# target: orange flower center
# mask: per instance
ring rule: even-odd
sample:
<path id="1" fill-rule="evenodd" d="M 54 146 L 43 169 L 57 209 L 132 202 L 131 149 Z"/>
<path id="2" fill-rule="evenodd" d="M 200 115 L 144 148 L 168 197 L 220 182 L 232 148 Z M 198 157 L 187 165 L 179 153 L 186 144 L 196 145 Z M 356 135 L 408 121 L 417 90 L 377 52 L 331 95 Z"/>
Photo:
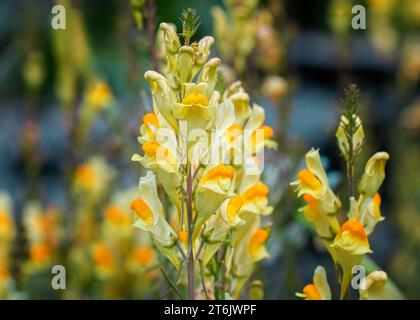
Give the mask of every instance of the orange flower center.
<path id="1" fill-rule="evenodd" d="M 349 220 L 343 224 L 339 232 L 338 236 L 347 231 L 352 235 L 357 237 L 363 241 L 367 241 L 367 236 L 365 230 L 363 226 L 359 221 L 355 220 Z"/>
<path id="2" fill-rule="evenodd" d="M 272 128 L 271 127 L 266 125 L 262 125 L 259 129 L 261 130 L 262 129 L 264 133 L 264 139 L 269 139 L 273 137 L 274 136 L 274 132 Z"/>
<path id="3" fill-rule="evenodd" d="M 230 223 L 233 223 L 240 209 L 243 204 L 242 196 L 236 196 L 232 198 L 229 201 L 227 208 L 227 216 Z"/>
<path id="4" fill-rule="evenodd" d="M 237 137 L 241 135 L 243 131 L 243 128 L 239 125 L 235 124 L 231 126 L 227 129 L 227 130 L 225 134 L 226 135 L 228 140 L 231 141 L 232 141 Z"/>
<path id="5" fill-rule="evenodd" d="M 380 208 L 382 200 L 380 195 L 381 194 L 377 193 L 374 195 L 372 200 L 375 205 L 379 208 Z"/>
<path id="6" fill-rule="evenodd" d="M 145 154 L 149 157 L 156 157 L 157 155 L 161 158 L 168 159 L 169 155 L 169 150 L 156 141 L 150 141 L 143 143 L 142 147 Z"/>
<path id="7" fill-rule="evenodd" d="M 194 105 L 209 106 L 209 102 L 207 98 L 202 94 L 198 92 L 194 92 L 189 94 L 184 97 L 181 103 L 185 105 Z"/>
<path id="8" fill-rule="evenodd" d="M 148 113 L 144 115 L 143 120 L 143 121 L 146 126 L 146 127 L 150 129 L 150 125 L 152 125 L 157 128 L 159 128 L 159 121 L 157 115 L 153 113 Z"/>
<path id="9" fill-rule="evenodd" d="M 309 194 L 304 194 L 303 198 L 306 203 L 308 203 L 311 208 L 315 209 L 317 206 L 317 201 L 314 197 Z"/>
<path id="10" fill-rule="evenodd" d="M 229 165 L 220 164 L 215 167 L 209 170 L 205 176 L 203 178 L 203 183 L 208 181 L 212 181 L 221 179 L 225 178 L 231 180 L 233 179 L 235 173 L 233 167 Z"/>
<path id="11" fill-rule="evenodd" d="M 252 137 L 252 145 L 255 146 L 257 145 L 257 142 L 261 142 L 256 140 L 258 136 L 259 141 L 262 137 L 263 141 L 264 141 L 273 137 L 274 136 L 274 132 L 272 128 L 271 127 L 266 125 L 263 125 L 253 132 Z M 261 133 L 262 130 L 262 135 Z"/>
<path id="12" fill-rule="evenodd" d="M 249 251 L 252 257 L 256 257 L 257 254 L 259 249 L 264 245 L 267 240 L 269 236 L 269 232 L 267 230 L 263 229 L 257 229 L 252 236 L 249 245 Z"/>
<path id="13" fill-rule="evenodd" d="M 153 216 L 152 212 L 150 208 L 146 203 L 146 202 L 141 199 L 135 199 L 131 204 L 131 209 L 134 210 L 138 217 L 144 221 L 147 225 L 151 225 L 153 221 Z"/>
<path id="14" fill-rule="evenodd" d="M 322 185 L 320 181 L 310 170 L 306 169 L 302 169 L 298 174 L 298 179 L 304 184 L 312 189 L 319 189 L 323 186 Z"/>
<path id="15" fill-rule="evenodd" d="M 187 231 L 185 230 L 180 230 L 178 233 L 178 237 L 179 241 L 180 241 L 185 244 L 187 243 Z"/>
<path id="16" fill-rule="evenodd" d="M 264 183 L 260 182 L 258 182 L 246 190 L 242 195 L 246 202 L 251 202 L 259 198 L 267 197 L 269 193 L 269 188 Z"/>
<path id="17" fill-rule="evenodd" d="M 303 292 L 305 295 L 307 300 L 322 300 L 321 295 L 320 293 L 314 284 L 308 284 L 303 288 Z"/>

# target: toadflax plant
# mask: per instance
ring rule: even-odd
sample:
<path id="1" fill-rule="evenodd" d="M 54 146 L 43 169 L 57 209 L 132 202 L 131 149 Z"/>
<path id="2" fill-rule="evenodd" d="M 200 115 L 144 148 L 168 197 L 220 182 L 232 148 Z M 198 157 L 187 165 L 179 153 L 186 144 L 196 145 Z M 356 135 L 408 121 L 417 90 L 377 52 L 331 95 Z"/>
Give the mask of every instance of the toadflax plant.
<path id="1" fill-rule="evenodd" d="M 341 118 L 336 135 L 338 145 L 346 164 L 348 188 L 348 210 L 346 215 L 343 214 L 342 203 L 330 187 L 328 177 L 321 161 L 319 150 L 312 149 L 305 155 L 306 167 L 298 172 L 296 181 L 291 183 L 298 195 L 303 197 L 306 205 L 300 209 L 303 213 L 306 220 L 312 223 L 316 232 L 329 252 L 338 271 L 338 278 L 341 288 L 339 298 L 343 299 L 347 294 L 350 298 L 349 286 L 354 270 L 361 262 L 365 255 L 372 253 L 369 241 L 369 237 L 373 232 L 378 222 L 384 220 L 381 214 L 381 197 L 378 192 L 385 177 L 385 166 L 389 158 L 388 152 L 377 152 L 367 161 L 364 171 L 358 182 L 357 194 L 354 190 L 354 176 L 355 160 L 361 151 L 365 137 L 362 123 L 357 114 L 357 99 L 359 92 L 355 85 L 351 85 L 346 92 L 345 105 L 345 110 Z M 387 285 L 387 275 L 382 271 L 374 271 L 362 279 L 359 285 L 360 299 L 377 298 L 375 299 L 396 298 L 397 292 L 392 292 Z M 309 284 L 303 288 L 303 293 L 297 293 L 299 297 L 311 300 L 328 300 L 332 298 L 331 290 L 327 281 L 325 269 L 319 265 L 314 272 L 313 283 Z"/>
<path id="2" fill-rule="evenodd" d="M 189 9 L 182 14 L 182 31 L 179 37 L 174 26 L 166 23 L 160 23 L 158 39 L 163 43 L 157 45 L 164 49 L 163 74 L 149 70 L 144 75 L 150 86 L 153 99 L 153 112 L 146 114 L 140 127 L 139 142 L 143 153 L 133 155 L 132 160 L 138 162 L 149 171 L 139 182 L 139 196 L 130 205 L 136 216 L 134 226 L 149 233 L 160 253 L 168 259 L 177 270 L 180 277 L 186 272 L 189 299 L 200 297 L 210 299 L 238 298 L 252 273 L 256 263 L 269 255 L 264 245 L 269 237 L 269 224 L 262 225 L 262 217 L 270 214 L 272 209 L 268 204 L 269 189 L 261 180 L 265 147 L 275 147 L 273 129 L 263 124 L 265 117 L 264 109 L 254 104 L 251 108 L 249 95 L 245 91 L 240 82 L 233 83 L 225 90 L 216 89 L 218 70 L 221 61 L 217 58 L 209 59 L 210 49 L 214 41 L 212 37 L 207 36 L 198 41 L 191 41 L 198 26 L 198 19 L 195 10 Z M 182 298 L 182 294 L 168 274 L 162 268 L 165 278 L 175 292 Z M 172 206 L 163 206 L 158 186 L 162 186 Z M 169 220 L 172 210 L 175 214 L 174 221 Z"/>

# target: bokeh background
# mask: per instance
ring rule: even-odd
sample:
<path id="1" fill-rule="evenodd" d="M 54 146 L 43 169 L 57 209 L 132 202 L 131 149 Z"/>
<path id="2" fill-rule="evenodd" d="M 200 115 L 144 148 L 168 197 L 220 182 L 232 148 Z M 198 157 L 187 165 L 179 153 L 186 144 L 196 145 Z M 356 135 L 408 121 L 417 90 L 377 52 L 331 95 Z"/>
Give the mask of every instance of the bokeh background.
<path id="1" fill-rule="evenodd" d="M 217 36 L 212 55 L 222 58 L 225 75 L 241 79 L 252 100 L 265 107 L 268 124 L 275 129 L 280 149 L 266 154 L 265 179 L 271 190 L 271 201 L 274 206 L 272 235 L 268 243 L 271 258 L 263 262 L 254 277 L 264 281 L 266 299 L 295 299 L 295 293 L 311 280 L 313 271 L 318 264 L 325 265 L 331 278 L 334 270 L 327 252 L 323 251 L 297 210 L 301 206 L 289 186 L 302 162 L 304 154 L 310 147 L 320 148 L 332 185 L 340 194 L 345 194 L 343 164 L 334 138 L 342 108 L 343 89 L 350 83 L 357 83 L 362 93 L 358 107 L 368 140 L 358 164 L 360 168 L 372 152 L 386 150 L 391 156 L 382 190 L 384 223 L 379 224 L 371 239 L 372 258 L 389 276 L 407 298 L 415 299 L 420 296 L 420 67 L 420 0 L 374 0 L 353 2 L 349 0 L 285 1 L 212 1 L 166 0 L 147 1 L 135 18 L 129 1 L 106 0 L 76 1 L 12 1 L 0 0 L 0 211 L 12 213 L 15 228 L 7 228 L 7 218 L 0 219 L 0 238 L 3 243 L 0 265 L 0 296 L 11 298 L 160 298 L 168 296 L 159 272 L 153 269 L 158 260 L 149 240 L 131 229 L 126 213 L 139 176 L 144 172 L 129 159 L 139 148 L 136 138 L 142 117 L 151 107 L 149 88 L 142 74 L 155 66 L 158 53 L 150 50 L 154 29 L 162 20 L 180 26 L 180 11 L 191 6 L 199 11 L 201 23 L 196 38 L 206 35 Z M 243 5 L 242 22 L 254 31 L 221 24 L 215 6 L 234 16 L 233 8 Z M 50 284 L 52 264 L 66 265 L 68 277 L 67 290 L 52 290 Z M 352 4 L 363 4 L 368 12 L 366 30 L 350 29 Z M 51 29 L 51 8 L 57 3 L 65 5 L 67 30 Z"/>

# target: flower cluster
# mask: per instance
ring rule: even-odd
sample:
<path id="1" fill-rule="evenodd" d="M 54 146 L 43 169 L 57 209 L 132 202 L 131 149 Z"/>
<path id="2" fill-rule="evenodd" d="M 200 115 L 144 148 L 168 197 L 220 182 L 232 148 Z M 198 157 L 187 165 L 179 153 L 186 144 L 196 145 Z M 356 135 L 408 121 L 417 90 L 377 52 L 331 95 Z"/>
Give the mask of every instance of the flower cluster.
<path id="1" fill-rule="evenodd" d="M 73 275 L 68 279 L 71 283 L 65 293 L 66 298 L 104 298 L 108 299 L 131 298 L 149 298 L 155 296 L 157 288 L 152 280 L 157 279 L 158 255 L 152 243 L 146 234 L 135 233 L 133 227 L 133 215 L 130 204 L 137 194 L 137 190 L 135 186 L 114 191 L 115 180 L 115 168 L 103 157 L 97 155 L 91 157 L 86 161 L 76 166 L 73 177 L 73 188 L 75 219 L 71 226 L 71 245 L 66 257 L 70 270 L 69 274 Z"/>
<path id="2" fill-rule="evenodd" d="M 166 60 L 163 74 L 153 71 L 147 71 L 144 76 L 150 85 L 153 99 L 153 112 L 146 114 L 140 127 L 139 141 L 144 155 L 136 154 L 131 158 L 149 170 L 139 181 L 139 197 L 132 202 L 131 206 L 137 217 L 135 226 L 149 233 L 160 252 L 170 260 L 176 269 L 180 269 L 183 263 L 187 264 L 189 297 L 195 298 L 195 265 L 200 265 L 203 288 L 207 295 L 209 290 L 216 293 L 216 297 L 234 294 L 237 298 L 253 270 L 254 263 L 268 256 L 265 244 L 269 236 L 268 228 L 262 226 L 261 217 L 271 214 L 272 209 L 268 204 L 269 189 L 261 180 L 262 163 L 260 156 L 266 146 L 275 147 L 273 130 L 264 124 L 265 110 L 257 105 L 251 106 L 249 96 L 238 81 L 223 91 L 217 80 L 217 69 L 221 62 L 218 58 L 209 59 L 213 38 L 207 36 L 196 42 L 189 43 L 189 37 L 182 46 L 174 26 L 162 22 L 160 30 L 161 47 L 165 49 Z M 176 217 L 176 223 L 168 223 L 168 206 L 162 203 L 165 197 L 163 189 L 171 201 Z M 222 272 L 224 281 L 221 290 L 218 282 Z"/>
<path id="3" fill-rule="evenodd" d="M 358 184 L 358 197 L 352 194 L 352 181 L 354 162 L 355 157 L 359 154 L 364 141 L 364 130 L 360 119 L 355 113 L 353 108 L 349 112 L 345 112 L 342 118 L 336 135 L 339 148 L 346 161 L 350 185 L 349 208 L 346 217 L 342 213 L 342 203 L 331 187 L 318 150 L 312 149 L 305 155 L 306 167 L 298 172 L 296 181 L 291 183 L 295 188 L 298 196 L 303 198 L 306 204 L 301 210 L 306 220 L 313 225 L 317 235 L 321 238 L 333 261 L 341 270 L 341 275 L 339 279 L 341 286 L 341 300 L 347 291 L 351 280 L 353 267 L 360 264 L 364 256 L 372 252 L 369 242 L 369 237 L 373 232 L 377 223 L 384 219 L 381 214 L 381 197 L 378 191 L 385 177 L 385 166 L 390 156 L 385 152 L 377 152 L 367 161 L 364 171 Z M 326 279 L 325 270 L 319 266 L 315 271 L 313 284 L 307 285 L 299 296 L 309 299 L 331 299 L 331 293 Z M 355 99 L 350 102 L 354 107 Z"/>
<path id="4" fill-rule="evenodd" d="M 132 291 L 134 296 L 141 298 L 152 294 L 153 286 L 150 281 L 154 279 L 159 275 L 156 271 L 157 259 L 157 255 L 149 238 L 144 234 L 134 233 L 132 226 L 133 219 L 130 207 L 130 200 L 134 198 L 137 192 L 136 188 L 130 188 L 126 190 L 119 191 L 112 196 L 109 202 L 103 209 L 103 218 L 97 231 L 97 236 L 88 244 L 89 250 L 89 259 L 93 266 L 93 277 L 97 279 L 102 288 L 103 296 L 107 298 L 116 298 L 124 296 L 125 292 Z M 146 287 L 151 292 L 146 292 Z"/>
<path id="5" fill-rule="evenodd" d="M 45 270 L 50 267 L 57 249 L 61 236 L 61 229 L 60 225 L 61 215 L 59 208 L 52 206 L 44 209 L 40 203 L 34 201 L 27 204 L 24 210 L 24 216 L 23 220 L 29 245 L 29 256 L 25 268 L 28 275 L 36 272 L 40 270 Z"/>

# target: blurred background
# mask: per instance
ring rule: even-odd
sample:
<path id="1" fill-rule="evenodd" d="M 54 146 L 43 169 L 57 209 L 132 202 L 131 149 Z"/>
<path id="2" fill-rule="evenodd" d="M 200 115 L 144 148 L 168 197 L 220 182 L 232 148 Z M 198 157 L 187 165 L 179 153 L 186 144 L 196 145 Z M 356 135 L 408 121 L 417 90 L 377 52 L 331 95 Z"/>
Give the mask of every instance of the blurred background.
<path id="1" fill-rule="evenodd" d="M 420 294 L 420 141 L 420 0 L 329 0 L 305 1 L 301 0 L 139 1 L 96 0 L 84 1 L 12 1 L 0 0 L 0 298 L 117 298 L 163 298 L 169 296 L 157 267 L 159 258 L 148 238 L 132 229 L 129 204 L 135 193 L 139 176 L 145 173 L 129 159 L 139 148 L 136 137 L 143 115 L 151 109 L 150 90 L 143 77 L 144 72 L 159 65 L 159 47 L 154 47 L 156 26 L 163 21 L 180 25 L 180 12 L 189 7 L 197 8 L 202 20 L 195 39 L 209 34 L 217 38 L 211 54 L 223 60 L 222 72 L 226 82 L 240 79 L 252 100 L 265 107 L 268 124 L 274 128 L 279 148 L 266 154 L 265 179 L 271 190 L 270 201 L 274 207 L 272 235 L 268 243 L 271 258 L 263 262 L 254 277 L 264 281 L 266 299 L 295 299 L 295 293 L 311 280 L 314 268 L 319 264 L 327 266 L 329 276 L 333 277 L 334 267 L 297 210 L 302 204 L 295 196 L 289 186 L 302 162 L 305 152 L 312 146 L 320 149 L 332 185 L 339 194 L 345 195 L 344 164 L 335 140 L 344 88 L 355 82 L 361 90 L 358 109 L 364 125 L 367 143 L 358 164 L 359 170 L 373 152 L 384 150 L 391 155 L 382 192 L 384 222 L 378 225 L 371 239 L 372 258 L 380 269 L 384 270 L 407 298 L 416 299 Z M 50 285 L 51 267 L 55 263 L 67 267 L 67 290 L 53 290 Z M 351 7 L 361 3 L 366 9 L 366 30 L 351 29 Z M 54 30 L 51 26 L 52 8 L 56 3 L 66 7 L 66 30 Z"/>

